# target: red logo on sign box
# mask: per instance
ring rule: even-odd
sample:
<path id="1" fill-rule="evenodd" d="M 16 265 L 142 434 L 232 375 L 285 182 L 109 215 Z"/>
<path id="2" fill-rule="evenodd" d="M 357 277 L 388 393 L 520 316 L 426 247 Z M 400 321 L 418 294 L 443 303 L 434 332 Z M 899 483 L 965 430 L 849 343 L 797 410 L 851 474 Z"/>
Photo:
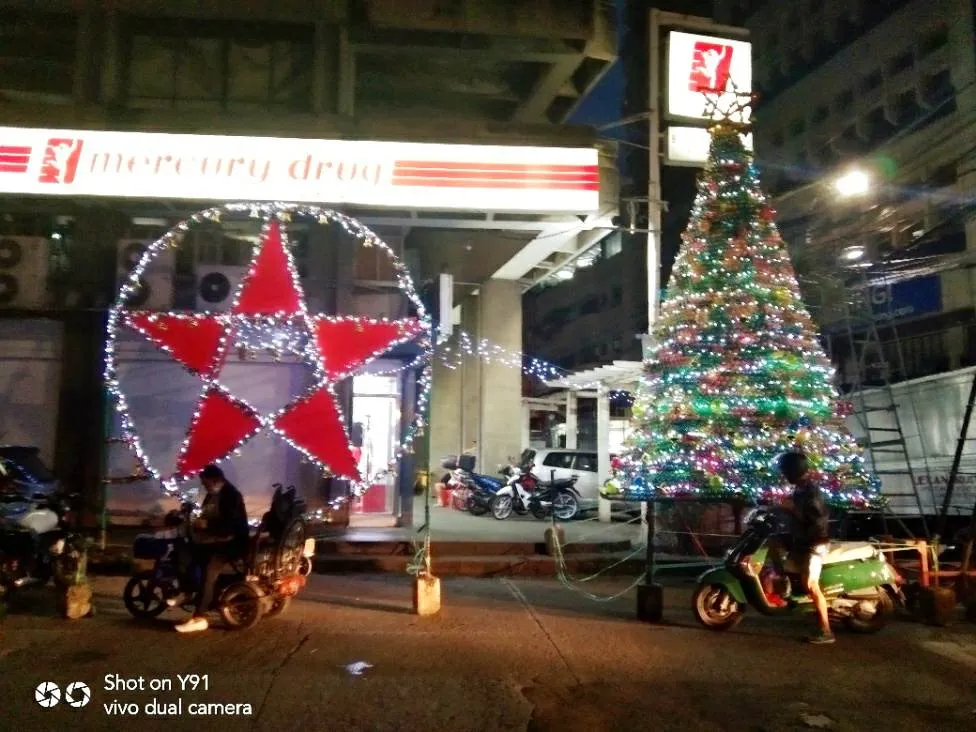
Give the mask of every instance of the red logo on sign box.
<path id="1" fill-rule="evenodd" d="M 734 50 L 732 46 L 724 44 L 699 41 L 694 44 L 693 58 L 689 81 L 689 90 L 696 92 L 725 92 L 729 83 L 732 58 Z"/>
<path id="2" fill-rule="evenodd" d="M 83 140 L 66 138 L 52 138 L 47 141 L 38 182 L 44 183 L 69 184 L 74 181 L 83 146 Z"/>

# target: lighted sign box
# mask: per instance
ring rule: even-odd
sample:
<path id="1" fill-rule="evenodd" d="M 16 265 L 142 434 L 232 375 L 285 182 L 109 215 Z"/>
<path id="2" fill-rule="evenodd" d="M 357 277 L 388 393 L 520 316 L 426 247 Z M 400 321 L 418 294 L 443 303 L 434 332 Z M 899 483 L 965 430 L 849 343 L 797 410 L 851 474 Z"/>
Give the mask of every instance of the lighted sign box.
<path id="1" fill-rule="evenodd" d="M 739 94 L 752 94 L 752 72 L 751 43 L 742 41 L 676 31 L 669 32 L 667 84 L 667 116 L 690 119 L 709 119 L 706 94 L 712 93 L 721 113 L 732 111 L 736 102 L 740 101 Z"/>
<path id="2" fill-rule="evenodd" d="M 17 128 L 0 128 L 0 194 L 79 196 L 231 201 L 283 201 L 339 205 L 346 204 L 406 209 L 479 210 L 485 211 L 593 213 L 599 209 L 599 173 L 597 149 L 347 141 Z"/>
<path id="3" fill-rule="evenodd" d="M 667 130 L 665 163 L 672 166 L 689 167 L 701 167 L 707 162 L 711 138 L 707 128 L 695 127 L 671 126 Z M 743 137 L 744 146 L 749 150 L 753 150 L 753 134 L 748 134 Z"/>

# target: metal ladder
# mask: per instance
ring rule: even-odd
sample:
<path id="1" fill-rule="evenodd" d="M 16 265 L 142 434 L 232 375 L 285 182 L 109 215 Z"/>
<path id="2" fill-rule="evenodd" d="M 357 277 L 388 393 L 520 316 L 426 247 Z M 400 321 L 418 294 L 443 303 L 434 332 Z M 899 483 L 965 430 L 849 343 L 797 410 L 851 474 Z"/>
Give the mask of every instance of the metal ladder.
<path id="1" fill-rule="evenodd" d="M 848 291 L 846 299 L 846 329 L 849 340 L 854 367 L 850 375 L 852 385 L 851 398 L 855 403 L 855 413 L 864 433 L 862 445 L 870 461 L 872 470 L 884 482 L 884 476 L 899 476 L 910 485 L 910 490 L 882 491 L 885 498 L 910 499 L 917 506 L 925 538 L 930 537 L 923 504 L 909 456 L 901 419 L 892 386 L 891 367 L 878 329 L 877 316 L 872 303 L 872 294 L 879 287 L 886 288 L 889 313 L 891 305 L 891 282 L 886 280 L 880 285 L 870 283 L 866 273 L 862 271 L 860 283 Z M 891 317 L 892 344 L 894 353 L 895 366 L 903 377 L 907 374 L 901 345 Z M 888 519 L 893 519 L 910 538 L 915 538 L 900 516 L 883 508 L 881 514 L 883 529 L 888 534 Z M 864 393 L 865 388 L 871 389 L 877 397 L 869 402 Z"/>

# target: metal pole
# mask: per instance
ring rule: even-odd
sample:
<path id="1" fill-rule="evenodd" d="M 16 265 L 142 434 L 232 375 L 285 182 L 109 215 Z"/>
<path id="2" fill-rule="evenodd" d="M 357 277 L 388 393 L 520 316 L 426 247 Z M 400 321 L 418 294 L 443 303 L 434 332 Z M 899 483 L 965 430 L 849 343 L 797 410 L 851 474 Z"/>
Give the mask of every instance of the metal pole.
<path id="1" fill-rule="evenodd" d="M 646 510 L 647 532 L 646 558 L 645 579 L 645 584 L 649 586 L 654 585 L 655 573 L 655 534 L 656 512 L 656 505 L 653 499 L 645 502 Z"/>
<path id="2" fill-rule="evenodd" d="M 938 525 L 936 535 L 941 540 L 945 531 L 947 522 L 947 516 L 951 506 L 951 502 L 964 450 L 976 399 L 976 372 L 974 372 L 973 379 L 954 456 L 949 475 Z"/>
<path id="3" fill-rule="evenodd" d="M 660 280 L 661 183 L 660 136 L 661 78 L 660 11 L 653 8 L 650 13 L 649 44 L 649 150 L 648 229 L 646 259 L 648 315 L 648 334 L 652 332 L 657 317 Z"/>

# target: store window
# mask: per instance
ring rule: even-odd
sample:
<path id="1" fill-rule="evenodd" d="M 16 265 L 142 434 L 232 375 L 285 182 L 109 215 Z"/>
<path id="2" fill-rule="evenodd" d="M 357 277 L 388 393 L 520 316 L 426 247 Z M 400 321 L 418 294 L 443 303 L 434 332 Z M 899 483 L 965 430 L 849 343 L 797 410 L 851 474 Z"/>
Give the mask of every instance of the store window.
<path id="1" fill-rule="evenodd" d="M 383 474 L 389 467 L 395 472 L 396 466 L 391 464 L 401 437 L 401 410 L 400 375 L 367 374 L 354 376 L 352 385 L 353 391 L 350 440 L 358 454 L 360 473 L 372 479 L 372 484 L 367 489 L 357 507 L 359 513 L 388 514 L 396 511 L 396 482 L 394 474 Z M 376 367 L 379 371 L 381 366 L 377 361 Z"/>

